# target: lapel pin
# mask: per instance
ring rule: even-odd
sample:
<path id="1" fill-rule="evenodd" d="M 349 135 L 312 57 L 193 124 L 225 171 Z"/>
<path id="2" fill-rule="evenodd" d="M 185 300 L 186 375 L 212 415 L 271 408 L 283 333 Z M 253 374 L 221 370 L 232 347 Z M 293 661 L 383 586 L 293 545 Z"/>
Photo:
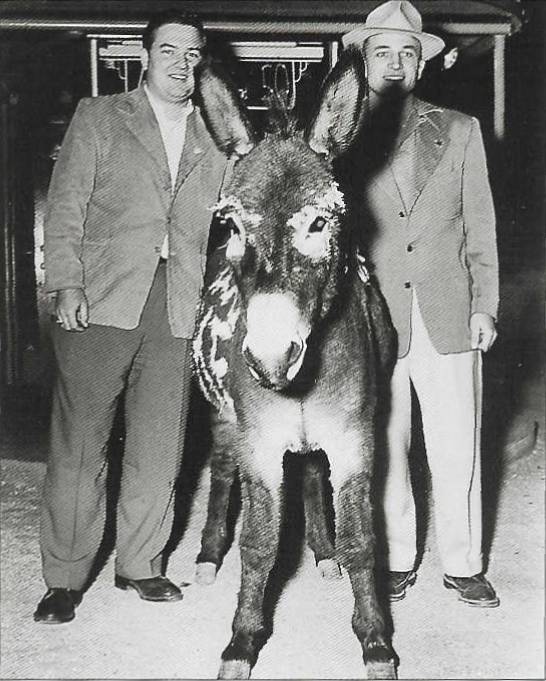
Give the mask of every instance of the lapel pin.
<path id="1" fill-rule="evenodd" d="M 196 155 L 201 153 L 204 151 L 201 148 L 197 147 L 195 147 L 193 151 L 194 151 L 194 155 L 195 153 Z"/>
<path id="2" fill-rule="evenodd" d="M 443 146 L 443 141 L 440 139 L 435 140 L 435 145 L 439 147 Z"/>

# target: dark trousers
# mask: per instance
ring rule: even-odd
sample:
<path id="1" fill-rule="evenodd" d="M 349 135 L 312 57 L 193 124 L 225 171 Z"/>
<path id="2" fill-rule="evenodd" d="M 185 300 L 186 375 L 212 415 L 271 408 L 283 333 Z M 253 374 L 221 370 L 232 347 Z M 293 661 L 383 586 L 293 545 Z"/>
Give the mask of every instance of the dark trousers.
<path id="1" fill-rule="evenodd" d="M 161 555 L 172 527 L 175 483 L 180 468 L 190 389 L 191 365 L 191 341 L 172 337 L 167 317 L 165 267 L 160 264 L 138 328 L 129 330 L 93 325 L 83 332 L 67 332 L 56 326 L 52 333 L 58 371 L 53 398 L 49 458 L 45 482 L 41 529 L 42 572 L 47 586 L 81 589 L 87 580 L 104 532 L 106 495 L 106 449 L 120 393 L 126 388 L 125 401 L 126 440 L 117 513 L 116 572 L 134 580 L 160 575 Z"/>

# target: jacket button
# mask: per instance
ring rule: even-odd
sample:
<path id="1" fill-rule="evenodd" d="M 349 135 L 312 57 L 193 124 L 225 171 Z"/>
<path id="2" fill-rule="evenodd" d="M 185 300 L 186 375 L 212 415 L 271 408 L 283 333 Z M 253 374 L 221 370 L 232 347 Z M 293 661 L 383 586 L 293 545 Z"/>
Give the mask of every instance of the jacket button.
<path id="1" fill-rule="evenodd" d="M 407 252 L 411 252 L 413 251 L 413 247 L 410 243 L 408 246 L 407 244 Z"/>
<path id="2" fill-rule="evenodd" d="M 160 253 L 161 251 L 161 247 L 159 246 L 155 246 L 154 249 L 155 253 Z"/>
<path id="3" fill-rule="evenodd" d="M 402 211 L 399 212 L 399 217 L 402 218 L 406 217 L 405 216 L 405 213 Z"/>
<path id="4" fill-rule="evenodd" d="M 172 219 L 171 218 L 169 215 L 167 218 L 167 224 L 171 224 Z"/>
<path id="5" fill-rule="evenodd" d="M 411 283 L 409 282 L 405 282 L 404 286 L 407 290 L 408 289 L 411 287 Z"/>

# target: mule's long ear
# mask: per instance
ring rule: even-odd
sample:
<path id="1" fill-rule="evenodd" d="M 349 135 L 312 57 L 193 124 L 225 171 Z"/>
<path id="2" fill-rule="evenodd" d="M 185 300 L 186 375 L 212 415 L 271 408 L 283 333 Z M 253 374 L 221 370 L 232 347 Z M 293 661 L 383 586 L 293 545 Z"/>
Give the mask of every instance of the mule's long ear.
<path id="1" fill-rule="evenodd" d="M 208 129 L 219 149 L 229 156 L 233 154 L 240 156 L 247 154 L 254 145 L 254 134 L 235 87 L 228 76 L 208 59 L 196 71 L 196 92 L 203 116 Z"/>
<path id="2" fill-rule="evenodd" d="M 335 157 L 347 151 L 356 136 L 359 126 L 366 85 L 364 60 L 358 48 L 350 47 L 343 51 L 339 60 L 328 75 L 323 85 L 319 102 L 318 108 L 306 131 L 305 137 L 309 145 L 315 152 Z"/>

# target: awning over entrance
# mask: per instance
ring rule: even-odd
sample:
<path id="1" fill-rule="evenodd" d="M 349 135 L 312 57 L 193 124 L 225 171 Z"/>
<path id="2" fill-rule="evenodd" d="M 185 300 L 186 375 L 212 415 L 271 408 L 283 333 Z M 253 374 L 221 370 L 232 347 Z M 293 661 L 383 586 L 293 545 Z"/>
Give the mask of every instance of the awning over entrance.
<path id="1" fill-rule="evenodd" d="M 290 33 L 295 32 L 336 34 L 344 32 L 364 20 L 370 11 L 381 3 L 377 0 L 272 0 L 156 0 L 153 4 L 146 0 L 103 0 L 99 3 L 88 0 L 49 0 L 45 2 L 27 2 L 19 0 L 4 0 L 0 7 L 0 28 L 72 28 L 86 30 L 131 30 L 142 27 L 151 9 L 158 10 L 174 7 L 199 15 L 208 29 L 221 31 Z M 521 4 L 516 0 L 415 0 L 414 4 L 422 12 L 426 27 L 449 30 L 453 24 L 474 24 L 475 29 L 481 23 L 487 32 L 496 24 L 499 32 L 512 33 L 521 28 L 522 14 Z"/>
<path id="2" fill-rule="evenodd" d="M 335 60 L 338 38 L 347 31 L 364 22 L 369 12 L 380 4 L 381 0 L 242 0 L 154 0 L 104 0 L 97 2 L 90 0 L 49 0 L 45 2 L 14 0 L 4 0 L 0 5 L 0 31 L 51 31 L 86 34 L 138 35 L 143 28 L 151 10 L 174 8 L 194 13 L 200 17 L 208 31 L 228 35 L 230 40 L 295 38 L 308 41 L 317 40 L 329 43 L 332 60 Z M 415 0 L 414 4 L 423 15 L 425 29 L 443 35 L 448 43 L 470 56 L 492 50 L 494 62 L 494 128 L 497 139 L 503 139 L 505 131 L 505 47 L 506 37 L 520 30 L 523 22 L 523 9 L 519 0 Z"/>

